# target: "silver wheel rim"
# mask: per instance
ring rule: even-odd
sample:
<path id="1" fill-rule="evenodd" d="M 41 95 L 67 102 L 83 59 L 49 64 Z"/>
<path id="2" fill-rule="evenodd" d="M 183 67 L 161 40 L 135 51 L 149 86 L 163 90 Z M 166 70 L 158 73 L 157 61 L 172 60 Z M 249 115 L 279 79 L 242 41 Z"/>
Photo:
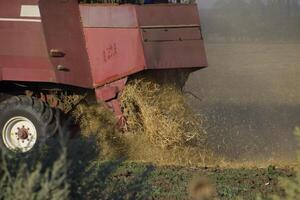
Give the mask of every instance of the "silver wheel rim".
<path id="1" fill-rule="evenodd" d="M 25 153 L 33 149 L 37 141 L 37 133 L 36 128 L 34 125 L 28 118 L 20 116 L 19 116 L 9 119 L 6 123 L 2 131 L 2 138 L 5 146 L 12 151 Z"/>

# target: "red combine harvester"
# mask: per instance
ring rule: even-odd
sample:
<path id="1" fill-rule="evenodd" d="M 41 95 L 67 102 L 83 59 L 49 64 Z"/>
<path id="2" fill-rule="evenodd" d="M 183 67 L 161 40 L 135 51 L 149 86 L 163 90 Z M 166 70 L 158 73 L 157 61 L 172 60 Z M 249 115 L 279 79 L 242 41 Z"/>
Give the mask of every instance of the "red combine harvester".
<path id="1" fill-rule="evenodd" d="M 82 100 L 104 102 L 115 112 L 116 116 L 120 118 L 122 114 L 120 104 L 118 99 L 127 82 L 133 75 L 147 71 L 153 71 L 158 74 L 172 72 L 172 76 L 182 70 L 188 73 L 207 66 L 206 58 L 198 12 L 196 5 L 178 4 L 125 5 L 91 4 L 79 4 L 77 0 L 0 0 L 0 83 L 1 97 L 0 128 L 1 132 L 0 143 L 1 148 L 10 152 L 28 152 L 35 148 L 42 141 L 56 133 L 59 125 L 57 117 L 58 112 L 67 113 Z"/>

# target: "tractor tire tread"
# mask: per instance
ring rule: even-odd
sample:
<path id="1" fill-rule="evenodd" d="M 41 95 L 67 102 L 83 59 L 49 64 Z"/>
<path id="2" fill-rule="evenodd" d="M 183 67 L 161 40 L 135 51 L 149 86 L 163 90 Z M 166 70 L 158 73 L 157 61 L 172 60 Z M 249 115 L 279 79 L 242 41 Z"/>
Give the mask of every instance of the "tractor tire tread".
<path id="1" fill-rule="evenodd" d="M 21 96 L 15 96 L 4 101 L 0 104 L 0 110 L 5 109 L 9 109 L 9 107 L 16 107 L 20 106 L 31 107 L 34 111 L 37 115 L 38 114 L 45 127 L 47 135 L 47 137 L 50 137 L 57 133 L 59 125 L 56 116 L 58 115 L 54 114 L 60 111 L 57 109 L 51 108 L 49 105 L 37 98 L 23 95 Z"/>

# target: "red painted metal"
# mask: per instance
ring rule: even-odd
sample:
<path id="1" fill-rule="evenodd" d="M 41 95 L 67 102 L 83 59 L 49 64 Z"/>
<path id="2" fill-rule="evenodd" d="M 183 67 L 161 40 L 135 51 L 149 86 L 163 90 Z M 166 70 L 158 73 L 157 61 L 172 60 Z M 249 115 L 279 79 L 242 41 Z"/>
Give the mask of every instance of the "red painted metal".
<path id="1" fill-rule="evenodd" d="M 20 17 L 21 4 L 22 5 L 35 5 L 40 1 L 38 0 L 8 0 L 10 1 L 5 0 L 1 0 L 0 3 L 0 11 L 1 9 L 0 16 L 3 17 L 12 17 L 16 18 Z"/>
<path id="2" fill-rule="evenodd" d="M 127 78 L 124 78 L 117 81 L 115 81 L 109 84 L 107 84 L 101 87 L 95 88 L 96 94 L 97 99 L 98 99 L 105 102 L 112 101 L 110 100 L 118 98 L 118 95 L 121 93 L 125 86 L 127 81 Z"/>
<path id="3" fill-rule="evenodd" d="M 48 53 L 50 53 L 51 49 L 57 49 L 66 55 L 63 57 L 50 57 L 51 62 L 55 70 L 57 82 L 60 83 L 88 88 L 91 88 L 93 82 L 85 44 L 81 22 L 79 9 L 77 1 L 71 0 L 67 1 L 55 0 L 40 0 L 39 5 L 42 17 L 44 33 L 45 35 Z M 57 70 L 59 65 L 64 67 L 65 70 Z"/>
<path id="4" fill-rule="evenodd" d="M 205 52 L 204 47 L 202 42 L 195 40 L 187 40 L 185 41 L 178 41 L 156 42 L 145 42 L 144 47 L 146 62 L 147 69 L 160 69 L 181 68 L 196 68 L 202 66 L 202 67 L 207 65 Z M 159 55 L 156 53 L 159 52 Z M 189 52 L 189 54 L 186 53 Z"/>
<path id="5" fill-rule="evenodd" d="M 155 42 L 174 41 L 195 40 L 202 40 L 201 32 L 199 28 L 200 27 L 186 27 L 184 28 L 146 28 L 142 29 L 143 37 L 144 41 L 151 42 Z"/>
<path id="6" fill-rule="evenodd" d="M 199 68 L 207 66 L 204 44 L 200 27 L 200 21 L 196 5 L 172 5 L 168 4 L 150 5 L 121 5 L 119 6 L 98 4 L 93 6 L 85 5 L 81 5 L 80 9 L 85 35 L 87 49 L 91 66 L 94 86 L 99 86 L 143 70 L 151 69 Z"/>
<path id="7" fill-rule="evenodd" d="M 119 29 L 85 28 L 86 44 L 90 62 L 95 87 L 96 86 L 100 86 L 107 83 L 117 80 L 144 69 L 145 63 L 143 54 L 143 50 L 140 33 L 137 29 Z"/>
<path id="8" fill-rule="evenodd" d="M 196 4 L 151 4 L 147 5 L 141 6 L 136 6 L 136 12 L 138 17 L 139 25 L 142 26 L 157 26 L 161 27 L 172 26 L 177 26 L 196 25 L 200 25 L 200 20 L 198 10 Z"/>
<path id="9" fill-rule="evenodd" d="M 89 4 L 81 4 L 80 6 L 80 10 L 82 18 L 82 22 L 85 27 L 95 27 L 97 28 L 102 27 L 119 28 L 138 27 L 138 22 L 136 14 L 135 7 L 131 5 L 127 5 L 117 6 L 113 4 L 109 5 L 109 4 L 104 5 L 102 4 L 97 4 L 93 5 Z"/>
<path id="10" fill-rule="evenodd" d="M 20 15 L 21 5 L 28 5 L 37 4 L 38 0 L 25 0 L 21 1 L 17 0 L 10 1 L 0 0 L 0 18 L 4 20 L 0 20 L 0 68 L 1 80 L 28 81 L 55 82 L 56 80 L 55 74 L 49 59 L 43 32 L 42 23 L 37 22 L 16 21 L 21 18 Z M 37 20 L 33 17 L 28 17 L 27 20 L 29 19 Z"/>
<path id="11" fill-rule="evenodd" d="M 116 118 L 117 118 L 118 127 L 123 128 L 125 125 L 126 121 L 122 111 L 120 103 L 118 99 L 115 99 L 109 102 L 107 102 L 107 104 L 111 109 L 112 107 L 112 109 L 114 113 Z"/>
<path id="12" fill-rule="evenodd" d="M 124 118 L 119 100 L 119 98 L 126 84 L 127 80 L 127 78 L 124 78 L 117 81 L 115 81 L 109 84 L 107 84 L 101 87 L 99 87 L 95 89 L 96 93 L 96 99 L 97 97 L 98 101 L 105 102 L 108 107 L 112 110 L 117 118 L 119 126 L 122 127 L 123 127 L 125 121 Z"/>
<path id="13" fill-rule="evenodd" d="M 65 1 L 59 0 L 0 0 L 0 80 L 56 83 L 95 89 L 97 98 L 110 104 L 117 113 L 120 109 L 116 100 L 125 85 L 128 76 L 147 69 L 165 69 L 198 68 L 207 66 L 204 44 L 201 33 L 199 16 L 196 5 L 181 5 L 167 4 L 145 5 L 107 5 L 103 4 L 87 5 L 78 5 L 78 0 L 69 0 Z M 20 15 L 21 7 L 25 5 L 38 6 L 41 16 L 24 17 Z"/>

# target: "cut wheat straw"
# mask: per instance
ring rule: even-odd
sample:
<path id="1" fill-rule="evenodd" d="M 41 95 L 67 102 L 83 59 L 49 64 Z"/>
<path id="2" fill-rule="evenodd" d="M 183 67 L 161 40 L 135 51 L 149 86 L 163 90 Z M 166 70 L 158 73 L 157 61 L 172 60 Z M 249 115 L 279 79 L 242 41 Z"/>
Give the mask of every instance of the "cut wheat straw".
<path id="1" fill-rule="evenodd" d="M 127 122 L 123 133 L 116 128 L 116 122 L 111 112 L 104 106 L 97 105 L 93 106 L 80 105 L 74 113 L 75 118 L 80 122 L 82 132 L 84 136 L 92 136 L 96 138 L 100 148 L 105 157 L 113 155 L 125 156 L 131 160 L 150 162 L 158 164 L 178 164 L 183 165 L 202 164 L 206 162 L 208 155 L 204 146 L 206 135 L 201 118 L 194 115 L 187 105 L 181 89 L 182 84 L 175 81 L 185 82 L 185 78 L 165 78 L 158 80 L 145 75 L 141 78 L 136 78 L 128 82 L 126 87 L 122 94 L 121 99 L 122 108 Z"/>
<path id="2" fill-rule="evenodd" d="M 81 131 L 82 136 L 86 138 L 95 138 L 101 151 L 101 156 L 106 158 L 117 157 L 126 155 L 126 145 L 124 139 L 121 134 L 117 127 L 115 118 L 112 112 L 103 105 L 91 105 L 81 104 L 73 111 L 73 115 L 80 125 Z"/>
<path id="3" fill-rule="evenodd" d="M 206 134 L 202 126 L 202 121 L 191 112 L 185 101 L 184 96 L 179 88 L 174 84 L 167 82 L 158 84 L 155 80 L 148 78 L 143 78 L 139 79 L 136 79 L 128 83 L 124 91 L 121 99 L 124 112 L 127 122 L 127 129 L 130 134 L 145 134 L 153 145 L 157 145 L 163 148 L 168 148 L 176 146 L 181 146 L 193 144 L 194 145 L 201 145 L 204 141 L 206 137 Z"/>

